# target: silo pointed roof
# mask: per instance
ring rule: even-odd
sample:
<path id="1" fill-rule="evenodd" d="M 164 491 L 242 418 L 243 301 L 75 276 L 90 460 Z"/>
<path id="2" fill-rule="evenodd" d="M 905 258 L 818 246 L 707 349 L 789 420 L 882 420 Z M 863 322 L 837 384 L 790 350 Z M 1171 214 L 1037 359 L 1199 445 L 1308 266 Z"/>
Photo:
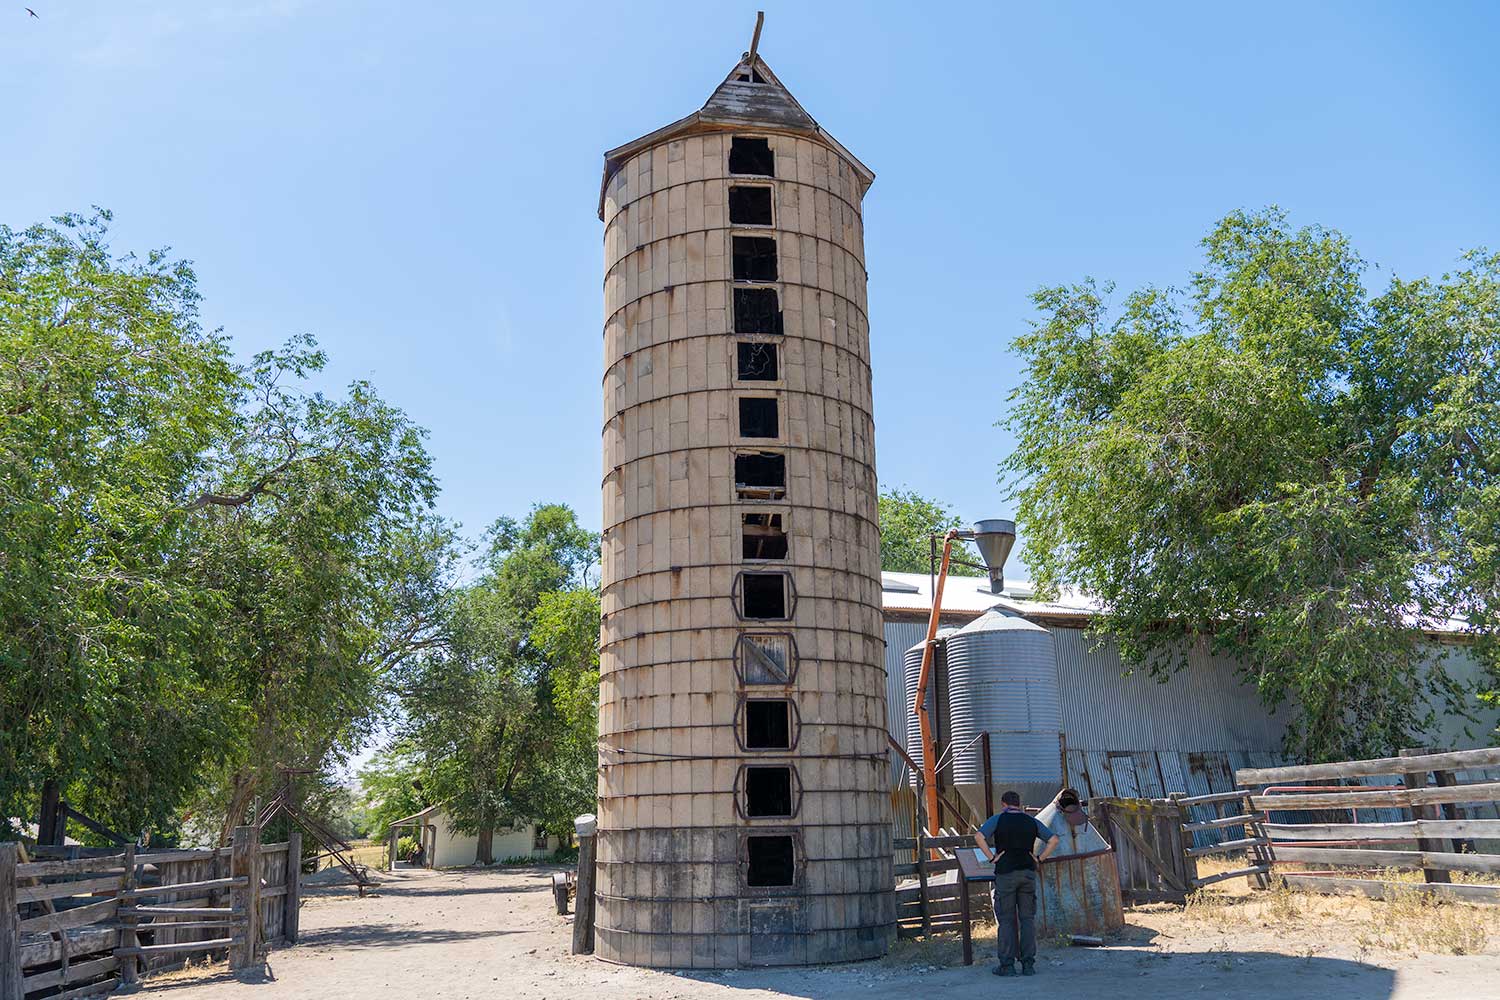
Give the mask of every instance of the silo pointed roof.
<path id="1" fill-rule="evenodd" d="M 805 135 L 816 138 L 832 148 L 851 164 L 860 175 L 865 189 L 874 181 L 874 173 L 822 128 L 797 101 L 760 56 L 746 53 L 697 112 L 605 153 L 605 167 L 600 191 L 599 216 L 603 220 L 605 193 L 610 180 L 627 159 L 644 149 L 683 136 L 744 128 Z"/>

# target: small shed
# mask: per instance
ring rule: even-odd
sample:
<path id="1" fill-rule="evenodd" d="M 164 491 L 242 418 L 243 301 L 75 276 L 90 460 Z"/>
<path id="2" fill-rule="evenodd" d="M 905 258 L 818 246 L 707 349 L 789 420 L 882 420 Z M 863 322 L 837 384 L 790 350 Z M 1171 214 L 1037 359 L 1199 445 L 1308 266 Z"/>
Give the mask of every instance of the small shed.
<path id="1" fill-rule="evenodd" d="M 426 853 L 425 867 L 434 868 L 466 866 L 478 863 L 478 836 L 458 832 L 442 805 L 435 805 L 395 821 L 390 826 L 389 851 L 391 867 L 395 867 L 398 839 L 404 835 L 418 836 Z M 558 849 L 560 839 L 546 833 L 539 824 L 526 820 L 504 821 L 497 825 L 492 842 L 492 856 L 497 861 L 519 857 L 542 858 Z"/>

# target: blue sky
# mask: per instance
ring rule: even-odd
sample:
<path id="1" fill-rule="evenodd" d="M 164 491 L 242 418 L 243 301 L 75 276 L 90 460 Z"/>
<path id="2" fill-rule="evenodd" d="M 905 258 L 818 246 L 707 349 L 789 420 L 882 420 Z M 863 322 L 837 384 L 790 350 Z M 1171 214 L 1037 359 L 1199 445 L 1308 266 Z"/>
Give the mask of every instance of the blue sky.
<path id="1" fill-rule="evenodd" d="M 115 210 L 117 249 L 169 246 L 198 265 L 207 323 L 226 328 L 242 355 L 311 331 L 331 353 L 330 386 L 364 376 L 429 430 L 446 512 L 472 530 L 542 499 L 568 502 L 599 526 L 602 227 L 595 215 L 602 152 L 696 109 L 746 49 L 756 4 L 711 4 L 156 2 L 30 0 L 0 8 L 0 222 L 18 226 L 97 203 Z M 1441 272 L 1463 248 L 1500 242 L 1500 4 L 1348 4 L 968 5 L 768 3 L 761 53 L 810 113 L 878 173 L 865 205 L 880 480 L 941 497 L 966 517 L 1006 514 L 994 477 L 1010 438 L 994 425 L 1019 374 L 1006 345 L 1027 324 L 1031 289 L 1093 275 L 1119 284 L 1184 283 L 1210 225 L 1230 209 L 1280 203 L 1297 220 L 1342 228 L 1384 276 Z"/>

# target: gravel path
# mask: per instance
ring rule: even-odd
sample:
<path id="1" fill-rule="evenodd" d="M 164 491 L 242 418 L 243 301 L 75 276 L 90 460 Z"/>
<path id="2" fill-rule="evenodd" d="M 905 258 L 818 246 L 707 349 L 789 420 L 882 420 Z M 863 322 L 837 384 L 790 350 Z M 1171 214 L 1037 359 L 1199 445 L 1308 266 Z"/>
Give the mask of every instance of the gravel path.
<path id="1" fill-rule="evenodd" d="M 809 969 L 674 973 L 620 967 L 569 954 L 571 925 L 553 911 L 548 877 L 552 869 L 524 869 L 397 872 L 372 896 L 362 899 L 345 890 L 316 889 L 303 905 L 301 944 L 271 953 L 265 975 L 236 979 L 213 967 L 154 977 L 141 995 L 166 1000 L 345 1000 L 502 998 L 506 1000 L 670 1000 L 757 1000 L 779 996 L 822 1000 L 934 1000 L 938 998 L 1055 997 L 1062 990 L 1076 998 L 1150 997 L 1156 1000 L 1211 997 L 1215 1000 L 1335 1000 L 1410 1000 L 1500 997 L 1500 957 L 1406 957 L 1376 964 L 1335 957 L 1279 954 L 1262 939 L 1237 943 L 1220 935 L 1197 937 L 1161 933 L 1134 918 L 1123 943 L 1103 949 L 1045 949 L 1035 979 L 996 980 L 986 964 L 941 966 L 957 953 L 952 944 L 928 950 L 906 943 L 885 961 Z M 1284 948 L 1306 950 L 1304 941 L 1285 941 Z"/>

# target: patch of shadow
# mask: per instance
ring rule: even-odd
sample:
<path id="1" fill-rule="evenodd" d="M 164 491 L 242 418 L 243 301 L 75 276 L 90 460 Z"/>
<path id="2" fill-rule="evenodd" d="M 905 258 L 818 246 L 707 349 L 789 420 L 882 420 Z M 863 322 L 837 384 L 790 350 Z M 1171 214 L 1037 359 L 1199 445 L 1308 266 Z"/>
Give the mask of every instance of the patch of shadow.
<path id="1" fill-rule="evenodd" d="M 378 924 L 355 924 L 300 932 L 296 948 L 324 946 L 331 949 L 358 949 L 405 945 L 439 944 L 482 939 L 522 933 L 522 929 L 465 930 L 443 927 Z"/>
<path id="2" fill-rule="evenodd" d="M 1046 980 L 1056 980 L 1071 995 L 1084 997 L 1190 995 L 1181 982 L 1191 982 L 1191 991 L 1208 990 L 1216 1000 L 1262 1000 L 1273 995 L 1285 1000 L 1325 1000 L 1330 997 L 1356 996 L 1364 1000 L 1389 1000 L 1394 994 L 1397 971 L 1350 960 L 1249 951 L 1176 952 L 1162 957 L 1169 968 L 1141 971 L 1142 950 L 1129 945 L 1089 949 L 1047 948 L 1038 954 L 1038 970 Z M 923 992 L 954 990 L 953 996 L 990 995 L 994 953 L 976 948 L 974 965 L 965 967 L 954 957 L 909 969 L 894 968 L 878 960 L 836 965 L 662 971 L 675 977 L 759 995 L 758 991 L 800 1000 L 842 1000 L 854 996 L 876 1000 L 902 1000 Z"/>

